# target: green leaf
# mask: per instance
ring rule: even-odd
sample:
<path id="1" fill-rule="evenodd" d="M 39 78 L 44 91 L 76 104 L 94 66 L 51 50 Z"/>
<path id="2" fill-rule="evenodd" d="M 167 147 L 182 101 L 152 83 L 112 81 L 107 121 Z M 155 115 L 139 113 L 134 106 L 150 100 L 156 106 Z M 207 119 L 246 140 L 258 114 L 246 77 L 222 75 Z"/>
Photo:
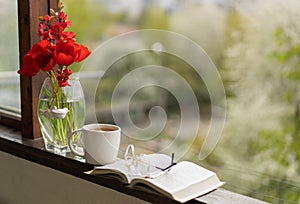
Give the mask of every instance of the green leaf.
<path id="1" fill-rule="evenodd" d="M 45 87 L 43 87 L 43 90 L 48 99 L 51 100 L 52 99 L 52 95 L 50 91 Z"/>

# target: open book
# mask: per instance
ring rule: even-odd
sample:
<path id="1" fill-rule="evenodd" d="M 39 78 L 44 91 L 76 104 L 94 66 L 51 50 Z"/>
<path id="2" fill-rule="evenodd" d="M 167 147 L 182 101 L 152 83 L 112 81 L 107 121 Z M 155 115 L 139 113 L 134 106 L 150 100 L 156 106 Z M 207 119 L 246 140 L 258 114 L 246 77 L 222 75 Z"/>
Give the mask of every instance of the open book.
<path id="1" fill-rule="evenodd" d="M 148 155 L 144 155 L 133 161 L 119 160 L 111 164 L 96 167 L 92 170 L 84 173 L 91 174 L 104 174 L 115 177 L 127 184 L 131 187 L 146 190 L 153 190 L 175 200 L 181 202 L 185 202 L 205 194 L 216 189 L 225 183 L 221 182 L 215 173 L 191 162 L 185 161 L 180 162 L 165 171 L 161 170 L 169 166 L 171 161 L 169 156 L 162 154 L 150 154 Z"/>

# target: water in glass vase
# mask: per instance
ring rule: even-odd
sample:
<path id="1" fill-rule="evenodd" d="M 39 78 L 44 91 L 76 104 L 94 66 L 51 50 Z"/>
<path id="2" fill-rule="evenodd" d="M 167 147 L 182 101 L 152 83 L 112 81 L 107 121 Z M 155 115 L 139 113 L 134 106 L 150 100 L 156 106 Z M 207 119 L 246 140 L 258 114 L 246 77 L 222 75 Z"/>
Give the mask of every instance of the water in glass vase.
<path id="1" fill-rule="evenodd" d="M 73 131 L 82 127 L 84 123 L 85 119 L 85 103 L 83 91 L 80 82 L 78 78 L 73 78 L 69 80 L 70 86 L 60 87 L 49 78 L 46 78 L 40 91 L 38 109 L 38 119 L 40 124 L 41 130 L 45 145 L 46 150 L 57 154 L 64 155 L 69 149 L 67 143 L 67 136 Z"/>
<path id="2" fill-rule="evenodd" d="M 83 126 L 85 118 L 85 104 L 84 100 L 77 100 L 69 101 L 65 103 L 59 103 L 57 108 L 56 106 L 50 109 L 49 109 L 51 101 L 48 99 L 40 99 L 38 107 L 38 117 L 46 149 L 55 153 L 60 154 L 64 154 L 68 151 L 67 140 L 67 136 L 73 131 Z M 64 109 L 68 111 L 62 118 L 61 115 L 57 117 L 56 113 L 60 113 L 59 112 Z"/>

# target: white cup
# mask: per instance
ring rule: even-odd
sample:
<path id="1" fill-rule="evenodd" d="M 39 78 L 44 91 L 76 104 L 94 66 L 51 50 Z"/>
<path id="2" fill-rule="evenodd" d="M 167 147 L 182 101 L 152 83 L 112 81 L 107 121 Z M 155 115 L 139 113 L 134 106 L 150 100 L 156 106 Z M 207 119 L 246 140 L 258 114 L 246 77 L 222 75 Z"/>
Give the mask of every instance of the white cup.
<path id="1" fill-rule="evenodd" d="M 76 155 L 80 156 L 85 157 L 87 163 L 98 165 L 103 165 L 113 163 L 117 158 L 120 143 L 121 133 L 121 128 L 118 126 L 110 124 L 90 124 L 82 126 L 82 128 L 77 130 L 73 132 L 68 139 L 68 143 L 71 151 Z M 83 154 L 75 149 L 73 143 L 73 137 L 79 133 L 79 132 L 83 132 L 82 133 L 80 140 L 84 149 Z"/>

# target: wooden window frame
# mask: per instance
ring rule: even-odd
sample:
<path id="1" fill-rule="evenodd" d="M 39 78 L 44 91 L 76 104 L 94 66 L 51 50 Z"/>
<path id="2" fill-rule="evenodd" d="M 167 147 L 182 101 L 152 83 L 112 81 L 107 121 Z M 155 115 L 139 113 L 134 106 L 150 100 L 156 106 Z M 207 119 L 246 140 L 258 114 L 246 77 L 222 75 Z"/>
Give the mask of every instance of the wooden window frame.
<path id="1" fill-rule="evenodd" d="M 40 88 L 45 77 L 44 73 L 40 73 L 34 77 L 30 77 L 22 75 L 20 77 L 21 110 L 21 117 L 8 111 L 0 110 L 0 121 L 2 124 L 10 126 L 17 129 L 21 129 L 22 133 L 22 137 L 26 138 L 33 139 L 41 137 L 41 133 L 37 116 L 38 97 Z M 17 0 L 18 18 L 19 42 L 19 60 L 21 66 L 23 57 L 27 52 L 35 43 L 39 41 L 38 30 L 39 16 L 49 13 L 50 8 L 57 9 L 57 4 L 58 0 Z"/>

